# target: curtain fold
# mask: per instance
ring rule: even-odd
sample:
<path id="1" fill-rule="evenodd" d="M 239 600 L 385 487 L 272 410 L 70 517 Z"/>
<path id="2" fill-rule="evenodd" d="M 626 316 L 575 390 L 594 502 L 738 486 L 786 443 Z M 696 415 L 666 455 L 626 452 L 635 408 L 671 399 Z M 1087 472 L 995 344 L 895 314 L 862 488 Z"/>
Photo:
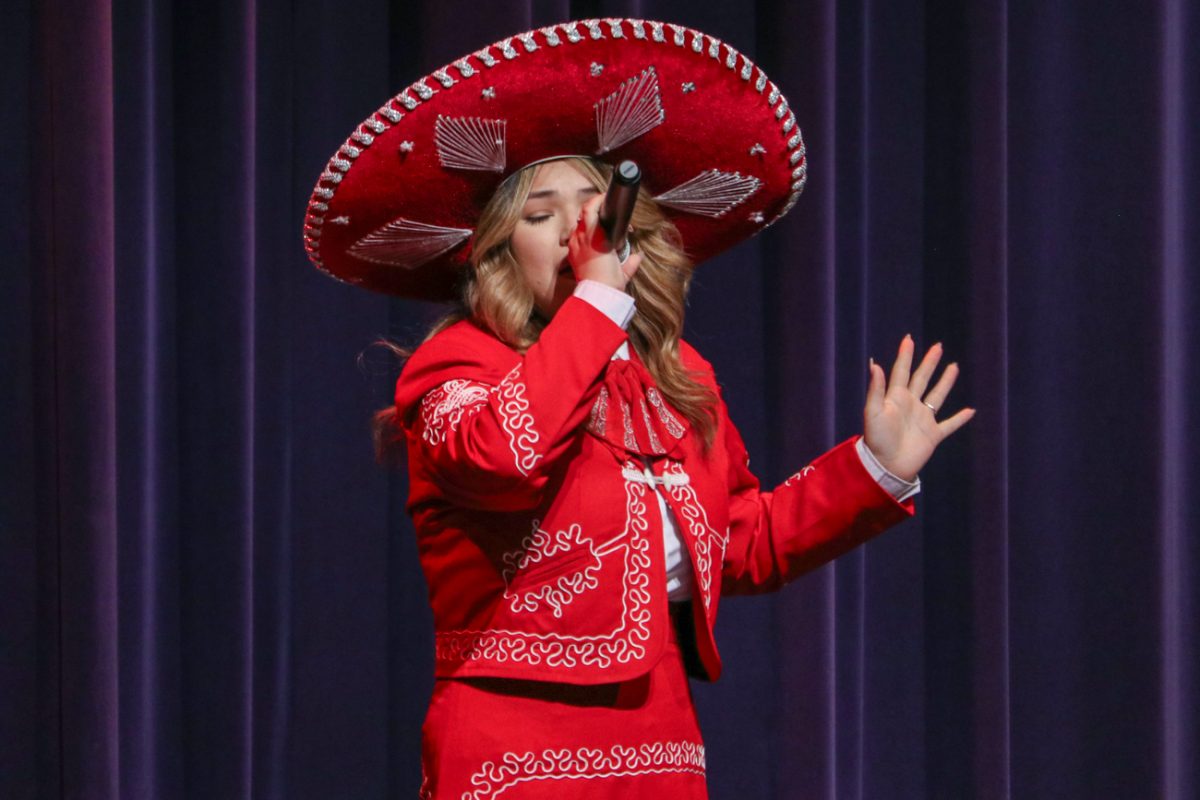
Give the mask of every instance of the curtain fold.
<path id="1" fill-rule="evenodd" d="M 1191 797 L 1197 792 L 1200 507 L 1189 481 L 1199 474 L 1197 281 L 1200 120 L 1200 10 L 1183 0 L 1142 3 L 830 0 L 734 4 L 525 0 L 495 3 L 219 1 L 205 5 L 26 0 L 9 10 L 2 58 L 0 268 L 0 370 L 8 380 L 0 427 L 0 798 L 413 797 L 419 783 L 419 732 L 432 681 L 432 626 L 405 505 L 406 476 L 373 463 L 368 418 L 390 400 L 397 365 L 369 346 L 380 335 L 416 344 L 440 308 L 378 296 L 329 280 L 306 262 L 299 228 L 313 179 L 353 125 L 408 83 L 460 54 L 526 28 L 592 15 L 670 19 L 726 40 L 763 66 L 787 96 L 807 141 L 810 170 L 806 193 L 785 221 L 698 269 L 685 335 L 713 364 L 762 482 L 772 486 L 860 427 L 869 357 L 889 368 L 902 335 L 912 332 L 921 351 L 938 340 L 963 370 L 945 411 L 977 406 L 975 420 L 941 446 L 923 473 L 916 518 L 776 594 L 725 603 L 717 630 L 727 672 L 716 685 L 695 684 L 713 798 Z"/>

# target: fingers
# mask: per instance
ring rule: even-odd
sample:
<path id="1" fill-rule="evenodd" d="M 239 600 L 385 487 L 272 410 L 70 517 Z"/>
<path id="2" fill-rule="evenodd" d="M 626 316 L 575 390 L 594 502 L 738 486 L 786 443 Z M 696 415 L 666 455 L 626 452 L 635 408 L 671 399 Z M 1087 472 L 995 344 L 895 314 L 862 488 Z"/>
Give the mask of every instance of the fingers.
<path id="1" fill-rule="evenodd" d="M 939 422 L 937 426 L 942 435 L 942 439 L 946 438 L 964 425 L 974 417 L 976 410 L 973 408 L 964 408 L 952 416 Z"/>
<path id="2" fill-rule="evenodd" d="M 607 245 L 607 238 L 599 225 L 599 210 L 605 198 L 605 194 L 598 194 L 588 199 L 581 208 L 580 217 L 580 227 L 586 234 L 585 241 L 591 244 L 592 248 L 600 252 L 608 252 L 612 249 Z"/>
<path id="3" fill-rule="evenodd" d="M 948 365 L 944 370 L 941 377 L 935 386 L 924 396 L 923 401 L 937 409 L 941 409 L 947 397 L 959 374 L 959 369 L 956 362 Z"/>
<path id="4" fill-rule="evenodd" d="M 631 253 L 626 261 L 620 265 L 621 272 L 627 284 L 632 278 L 640 266 L 642 259 L 642 254 L 638 253 Z"/>
<path id="5" fill-rule="evenodd" d="M 911 335 L 907 335 L 902 339 L 897 356 L 892 368 L 889 384 L 893 389 L 899 387 L 905 387 L 909 384 L 911 363 L 914 346 Z"/>
<path id="6" fill-rule="evenodd" d="M 864 415 L 866 419 L 870 419 L 882 411 L 885 395 L 885 386 L 884 373 L 881 366 L 875 363 L 872 358 L 869 365 L 869 380 Z"/>
<path id="7" fill-rule="evenodd" d="M 927 352 L 920 364 L 912 376 L 908 385 L 914 396 L 921 398 L 937 364 L 940 360 L 943 350 L 940 342 L 934 344 Z"/>

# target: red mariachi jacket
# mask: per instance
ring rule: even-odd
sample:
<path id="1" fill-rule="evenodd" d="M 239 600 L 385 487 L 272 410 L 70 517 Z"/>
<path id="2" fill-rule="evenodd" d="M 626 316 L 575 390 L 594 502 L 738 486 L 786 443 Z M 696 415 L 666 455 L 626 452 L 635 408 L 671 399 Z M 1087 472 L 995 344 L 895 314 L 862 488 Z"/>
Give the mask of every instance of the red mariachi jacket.
<path id="1" fill-rule="evenodd" d="M 763 491 L 749 470 L 746 449 L 721 400 L 715 441 L 707 454 L 684 418 L 664 403 L 639 361 L 623 371 L 611 359 L 627 333 L 586 301 L 571 296 L 523 357 L 469 320 L 456 323 L 422 344 L 408 361 L 397 384 L 396 403 L 407 446 L 410 492 L 407 508 L 414 521 L 435 622 L 437 677 L 494 676 L 582 683 L 614 682 L 642 675 L 654 666 L 667 638 L 668 615 L 662 521 L 654 491 L 663 492 L 692 561 L 697 650 L 708 678 L 715 679 L 722 670 L 712 631 L 721 595 L 768 591 L 850 549 L 913 513 L 912 500 L 900 504 L 866 472 L 850 439 L 831 449 L 773 491 Z M 682 341 L 682 362 L 719 394 L 711 366 Z M 638 453 L 651 455 L 649 470 Z"/>

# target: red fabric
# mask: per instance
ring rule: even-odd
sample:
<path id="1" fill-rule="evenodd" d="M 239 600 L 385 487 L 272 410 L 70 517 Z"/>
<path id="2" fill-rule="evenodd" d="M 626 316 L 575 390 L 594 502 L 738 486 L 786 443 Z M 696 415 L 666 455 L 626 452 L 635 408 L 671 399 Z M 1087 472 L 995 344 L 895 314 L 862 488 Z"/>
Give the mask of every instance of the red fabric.
<path id="1" fill-rule="evenodd" d="M 410 478 L 409 504 L 434 614 L 437 676 L 489 676 L 593 684 L 630 680 L 646 673 L 658 660 L 668 638 L 662 521 L 640 459 L 585 429 L 624 331 L 583 300 L 569 297 L 524 358 L 470 322 L 455 324 L 421 346 L 406 365 L 397 386 L 396 403 L 405 427 Z M 844 441 L 773 491 L 763 491 L 748 469 L 745 447 L 721 402 L 716 440 L 707 455 L 690 429 L 672 454 L 652 460 L 652 474 L 668 483 L 661 490 L 675 517 L 693 567 L 697 650 L 708 678 L 720 675 L 720 661 L 712 634 L 721 594 L 769 591 L 833 558 L 914 513 L 911 500 L 900 505 L 871 478 L 856 454 L 853 439 Z M 716 388 L 711 366 L 682 342 L 683 364 Z"/>
<path id="2" fill-rule="evenodd" d="M 679 648 L 672 633 L 661 657 L 649 672 L 625 682 L 585 686 L 498 678 L 438 679 L 422 732 L 423 800 L 442 798 L 485 800 L 501 795 L 528 800 L 565 800 L 572 797 L 593 800 L 701 800 L 706 797 L 704 749 Z"/>
<path id="3" fill-rule="evenodd" d="M 730 45 L 690 28 L 625 19 L 569 22 L 529 32 L 478 50 L 411 85 L 360 124 L 329 161 L 314 190 L 305 216 L 305 246 L 315 266 L 342 280 L 387 293 L 437 300 L 454 298 L 454 283 L 467 258 L 470 243 L 465 239 L 423 264 L 404 266 L 370 261 L 350 253 L 355 244 L 398 219 L 469 232 L 477 225 L 482 209 L 504 178 L 532 162 L 563 155 L 589 156 L 614 164 L 628 157 L 643 167 L 643 189 L 653 196 L 670 191 L 713 169 L 762 182 L 749 196 L 727 209 L 701 213 L 663 208 L 681 232 L 684 248 L 696 264 L 759 232 L 795 204 L 807 177 L 804 145 L 787 101 L 764 73 Z M 608 152 L 599 150 L 597 105 L 649 70 L 654 71 L 663 121 Z M 439 119 L 503 120 L 504 164 L 499 170 L 444 166 L 437 147 Z M 614 101 L 608 108 L 635 105 Z"/>

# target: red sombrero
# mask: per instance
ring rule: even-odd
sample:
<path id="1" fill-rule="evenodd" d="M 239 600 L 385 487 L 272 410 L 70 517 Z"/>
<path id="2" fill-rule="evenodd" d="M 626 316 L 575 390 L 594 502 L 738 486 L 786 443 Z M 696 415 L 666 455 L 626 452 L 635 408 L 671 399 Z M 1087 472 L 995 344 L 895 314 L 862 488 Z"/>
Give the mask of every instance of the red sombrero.
<path id="1" fill-rule="evenodd" d="M 415 82 L 361 123 L 333 156 L 319 178 L 308 206 L 304 229 L 305 247 L 314 265 L 339 279 L 385 293 L 430 300 L 449 300 L 479 214 L 501 181 L 526 165 L 558 156 L 585 154 L 613 164 L 627 158 L 637 161 L 644 171 L 643 183 L 679 228 L 688 255 L 697 263 L 764 229 L 792 209 L 807 178 L 805 148 L 788 103 L 762 70 L 727 43 L 683 26 L 631 19 L 603 19 L 564 23 L 519 34 L 469 54 Z"/>

